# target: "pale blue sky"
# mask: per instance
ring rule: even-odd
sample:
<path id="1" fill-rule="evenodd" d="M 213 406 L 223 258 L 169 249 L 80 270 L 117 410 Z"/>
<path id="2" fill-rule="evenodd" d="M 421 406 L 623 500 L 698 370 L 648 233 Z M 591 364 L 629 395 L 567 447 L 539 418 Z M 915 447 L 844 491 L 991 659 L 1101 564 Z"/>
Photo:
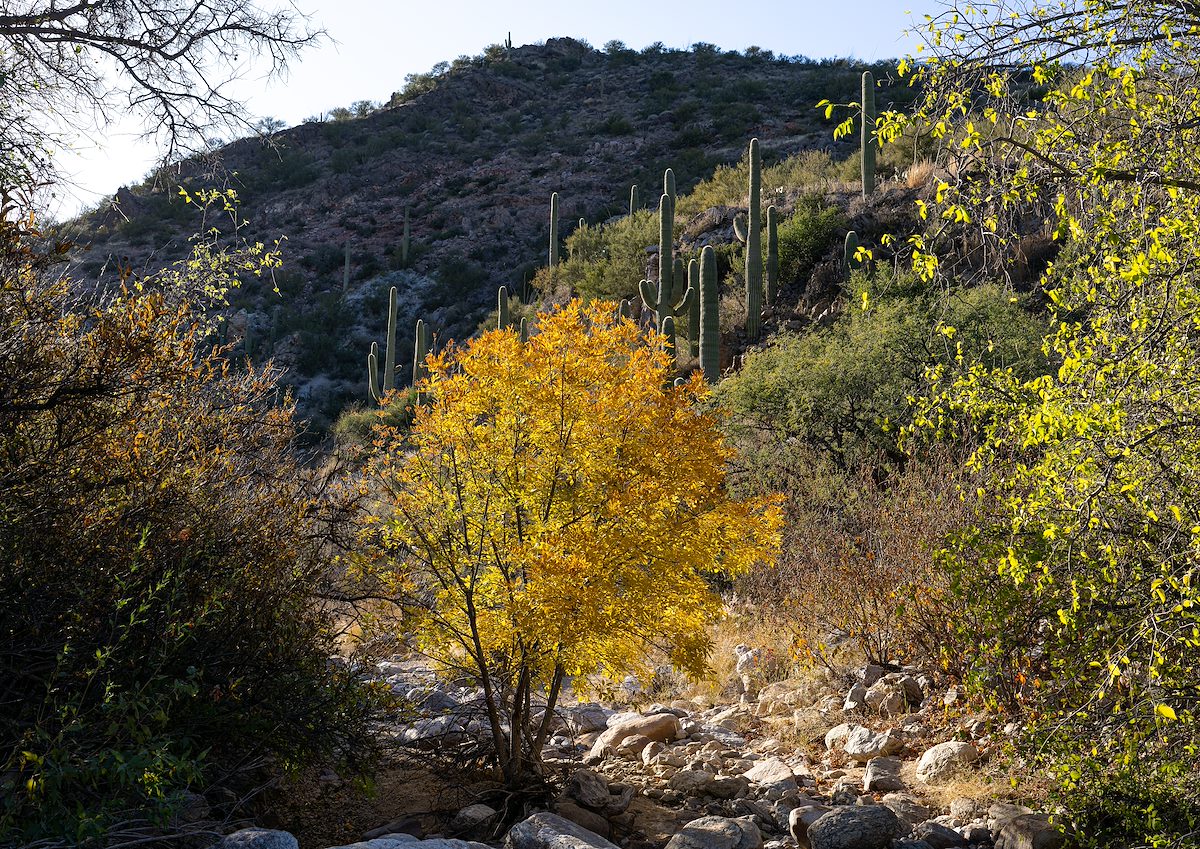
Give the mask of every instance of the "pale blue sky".
<path id="1" fill-rule="evenodd" d="M 280 118 L 290 126 L 311 115 L 359 100 L 385 100 L 403 85 L 406 74 L 428 71 L 437 62 L 480 53 L 487 44 L 502 42 L 510 30 L 514 44 L 527 44 L 563 35 L 584 39 L 597 48 L 615 38 L 636 49 L 657 41 L 679 49 L 701 41 L 738 51 L 753 45 L 788 55 L 801 54 L 811 57 L 851 56 L 866 60 L 899 56 L 914 49 L 915 41 L 903 33 L 939 8 L 939 0 L 841 0 L 835 3 L 801 0 L 740 3 L 729 0 L 697 0 L 687 3 L 586 0 L 564 0 L 511 3 L 461 0 L 385 2 L 381 0 L 296 0 L 296 4 L 329 32 L 330 41 L 302 56 L 285 80 L 268 83 L 251 72 L 239 83 L 239 91 L 255 114 Z M 152 167 L 156 150 L 135 140 L 137 126 L 121 126 L 83 140 L 58 157 L 72 184 L 60 188 L 57 213 L 65 215 L 98 202 L 122 185 L 139 181 Z"/>

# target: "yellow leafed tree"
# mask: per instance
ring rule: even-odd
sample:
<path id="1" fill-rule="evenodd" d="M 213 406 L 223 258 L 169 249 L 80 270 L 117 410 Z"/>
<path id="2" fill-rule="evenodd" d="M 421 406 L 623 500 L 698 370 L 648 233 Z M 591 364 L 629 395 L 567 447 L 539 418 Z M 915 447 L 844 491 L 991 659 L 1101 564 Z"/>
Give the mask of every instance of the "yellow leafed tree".
<path id="1" fill-rule="evenodd" d="M 379 555 L 374 568 L 399 603 L 427 654 L 475 678 L 483 689 L 496 760 L 510 784 L 535 772 L 565 678 L 598 672 L 614 675 L 642 668 L 651 649 L 664 649 L 677 667 L 693 673 L 703 670 L 710 645 L 704 624 L 721 609 L 707 577 L 738 574 L 776 555 L 781 517 L 774 500 L 734 501 L 725 492 L 725 467 L 730 457 L 713 420 L 694 403 L 703 381 L 663 391 L 673 371 L 658 336 L 647 343 L 633 322 L 618 319 L 615 304 L 574 302 L 539 317 L 539 332 L 525 343 L 511 330 L 489 332 L 465 347 L 429 358 L 428 405 L 420 410 L 408 440 L 387 432 L 367 480 L 386 501 L 369 532 Z"/>

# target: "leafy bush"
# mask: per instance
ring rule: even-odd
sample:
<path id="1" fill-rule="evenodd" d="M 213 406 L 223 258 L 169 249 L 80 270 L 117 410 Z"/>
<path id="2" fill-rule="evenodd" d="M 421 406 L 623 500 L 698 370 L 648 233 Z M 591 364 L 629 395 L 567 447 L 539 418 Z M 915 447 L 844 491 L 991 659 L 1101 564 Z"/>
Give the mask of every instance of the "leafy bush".
<path id="1" fill-rule="evenodd" d="M 329 609 L 315 602 L 330 580 L 330 543 L 336 542 L 354 502 L 334 503 L 319 475 L 302 467 L 294 447 L 297 428 L 290 408 L 276 405 L 275 374 L 233 371 L 207 341 L 203 307 L 231 283 L 230 270 L 274 264 L 274 256 L 255 249 L 233 253 L 200 244 L 192 260 L 108 298 L 82 299 L 29 248 L 36 235 L 6 221 L 0 229 L 0 569 L 0 841 L 85 841 L 120 821 L 127 832 L 164 827 L 185 790 L 204 791 L 218 782 L 244 791 L 262 766 L 288 767 L 325 757 L 352 763 L 373 751 L 366 733 L 371 705 L 351 676 L 328 662 L 334 649 Z"/>
<path id="2" fill-rule="evenodd" d="M 838 208 L 822 206 L 820 199 L 809 195 L 798 202 L 792 215 L 778 225 L 780 280 L 785 283 L 802 280 L 810 273 L 813 267 L 829 250 L 838 232 L 846 224 Z"/>
<path id="3" fill-rule="evenodd" d="M 565 290 L 589 298 L 619 299 L 636 297 L 639 281 L 647 276 L 647 246 L 658 244 L 658 219 L 656 211 L 638 210 L 632 218 L 626 217 L 607 225 L 588 225 L 574 231 L 566 240 L 567 257 L 556 269 L 542 268 L 538 272 L 533 285 L 542 292 L 561 292 Z"/>
<path id="4" fill-rule="evenodd" d="M 1002 366 L 1013 366 L 1019 374 L 1035 375 L 1045 368 L 1040 351 L 1039 325 L 996 287 L 981 287 L 940 299 L 927 296 L 903 296 L 876 300 L 868 311 L 851 305 L 830 328 L 803 335 L 780 334 L 764 350 L 748 355 L 743 370 L 719 384 L 715 396 L 732 412 L 739 427 L 786 434 L 826 453 L 838 467 L 847 469 L 881 455 L 898 461 L 904 456 L 899 447 L 899 430 L 913 419 L 908 399 L 923 390 L 927 366 L 956 359 L 960 344 L 964 355 Z M 954 328 L 953 340 L 937 328 L 940 321 Z M 879 285 L 876 278 L 862 277 L 859 285 Z"/>

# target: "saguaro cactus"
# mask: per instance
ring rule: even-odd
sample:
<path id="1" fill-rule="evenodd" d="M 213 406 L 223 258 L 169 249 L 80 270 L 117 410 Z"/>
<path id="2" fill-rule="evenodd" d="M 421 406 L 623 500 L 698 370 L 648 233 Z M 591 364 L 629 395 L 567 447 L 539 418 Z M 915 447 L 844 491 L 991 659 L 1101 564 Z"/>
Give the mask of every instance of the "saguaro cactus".
<path id="1" fill-rule="evenodd" d="M 630 301 L 627 299 L 622 299 L 619 303 L 617 311 L 617 320 L 628 319 L 632 318 L 632 307 Z"/>
<path id="2" fill-rule="evenodd" d="M 519 337 L 522 344 L 527 343 L 529 338 L 529 329 L 528 320 L 525 316 L 520 319 L 519 330 Z"/>
<path id="3" fill-rule="evenodd" d="M 554 192 L 551 196 L 550 203 L 550 218 L 549 251 L 548 263 L 551 268 L 556 267 L 559 261 L 558 228 L 558 193 Z"/>
<path id="4" fill-rule="evenodd" d="M 847 275 L 861 264 L 855 256 L 860 245 L 856 232 L 852 230 L 847 233 L 844 241 L 843 258 L 843 269 Z"/>
<path id="5" fill-rule="evenodd" d="M 667 168 L 664 172 L 664 193 L 670 196 L 673 208 L 676 200 L 676 183 L 673 169 Z"/>
<path id="6" fill-rule="evenodd" d="M 342 287 L 342 297 L 345 298 L 348 293 L 350 278 L 350 264 L 351 254 L 349 240 L 344 244 L 344 261 Z"/>
<path id="7" fill-rule="evenodd" d="M 700 311 L 698 341 L 700 362 L 706 381 L 714 384 L 720 379 L 720 340 L 716 256 L 712 246 L 705 246 L 702 251 L 699 266 L 699 293 Z"/>
<path id="8" fill-rule="evenodd" d="M 389 294 L 386 346 L 383 377 L 380 382 L 377 344 L 373 342 L 368 358 L 368 372 L 370 395 L 378 404 L 386 393 L 394 388 L 396 351 L 396 327 L 398 307 L 397 302 L 398 293 L 396 287 L 390 287 Z"/>
<path id="9" fill-rule="evenodd" d="M 766 216 L 767 230 L 766 296 L 768 305 L 773 304 L 778 297 L 779 281 L 779 263 L 777 221 L 777 213 L 775 205 L 768 206 Z"/>
<path id="10" fill-rule="evenodd" d="M 506 286 L 500 286 L 498 293 L 498 329 L 504 330 L 511 327 L 509 303 L 509 293 Z"/>
<path id="11" fill-rule="evenodd" d="M 700 352 L 699 343 L 701 299 L 697 296 L 693 298 L 689 306 L 688 328 L 689 354 L 693 357 L 698 357 Z M 688 287 L 699 293 L 700 289 L 700 279 L 699 262 L 695 260 L 690 260 L 687 271 Z"/>
<path id="12" fill-rule="evenodd" d="M 763 285 L 762 274 L 761 231 L 761 164 L 758 138 L 750 140 L 748 155 L 749 165 L 749 199 L 747 215 L 747 229 L 745 271 L 746 299 L 746 325 L 747 339 L 755 342 L 760 336 Z"/>
<path id="13" fill-rule="evenodd" d="M 414 360 L 412 385 L 416 385 L 423 379 L 429 375 L 425 363 L 431 344 L 429 325 L 419 318 L 415 326 L 414 343 Z M 422 395 L 418 393 L 418 402 L 422 401 Z"/>
<path id="14" fill-rule="evenodd" d="M 874 192 L 875 184 L 876 149 L 873 137 L 876 126 L 875 83 L 873 75 L 869 70 L 862 73 L 862 116 L 861 139 L 861 173 L 864 199 Z"/>
<path id="15" fill-rule="evenodd" d="M 638 187 L 636 184 L 631 186 L 629 205 L 629 214 L 631 218 L 640 207 L 640 201 Z"/>
<path id="16" fill-rule="evenodd" d="M 372 342 L 367 360 L 369 388 L 369 398 L 378 404 L 382 397 L 382 393 L 379 386 L 378 365 L 378 346 L 376 342 Z"/>
<path id="17" fill-rule="evenodd" d="M 674 366 L 676 361 L 676 335 L 673 316 L 669 315 L 665 317 L 661 330 L 665 337 L 664 348 L 669 358 L 671 365 Z"/>
<path id="18" fill-rule="evenodd" d="M 656 312 L 656 327 L 663 333 L 666 318 L 680 315 L 689 309 L 689 299 L 695 297 L 695 291 L 689 288 L 685 290 L 682 270 L 676 279 L 673 255 L 673 206 L 670 196 L 664 193 L 660 200 L 659 278 L 657 293 L 649 280 L 643 280 L 639 286 L 642 299 L 646 307 Z"/>

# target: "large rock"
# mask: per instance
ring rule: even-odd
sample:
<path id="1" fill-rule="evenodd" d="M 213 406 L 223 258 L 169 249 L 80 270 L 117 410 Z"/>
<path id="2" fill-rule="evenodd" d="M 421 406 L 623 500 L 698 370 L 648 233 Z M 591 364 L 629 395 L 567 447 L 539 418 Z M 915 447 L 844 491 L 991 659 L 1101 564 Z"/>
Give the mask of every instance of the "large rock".
<path id="1" fill-rule="evenodd" d="M 950 741 L 933 746 L 922 755 L 917 764 L 916 776 L 921 782 L 931 783 L 944 780 L 963 767 L 979 759 L 979 752 L 972 743 Z"/>
<path id="2" fill-rule="evenodd" d="M 245 828 L 230 834 L 214 845 L 212 849 L 298 849 L 298 842 L 293 835 L 285 831 L 254 828 Z"/>
<path id="3" fill-rule="evenodd" d="M 854 760 L 864 764 L 873 758 L 894 754 L 903 748 L 903 740 L 891 730 L 881 733 L 874 732 L 867 728 L 857 725 L 846 738 L 842 745 L 844 752 Z"/>
<path id="4" fill-rule="evenodd" d="M 823 815 L 809 826 L 807 836 L 811 849 L 887 849 L 893 840 L 905 834 L 908 828 L 888 807 L 878 805 L 841 807 Z"/>
<path id="5" fill-rule="evenodd" d="M 610 793 L 607 781 L 589 769 L 579 769 L 573 773 L 567 783 L 566 792 L 573 800 L 586 807 L 596 810 L 601 810 L 609 803 Z"/>
<path id="6" fill-rule="evenodd" d="M 674 741 L 681 736 L 679 719 L 671 714 L 665 713 L 648 716 L 635 716 L 616 723 L 603 732 L 596 741 L 597 746 L 610 746 L 615 747 L 625 738 L 638 735 L 646 737 L 651 741 L 665 743 Z"/>
<path id="7" fill-rule="evenodd" d="M 1046 815 L 1036 814 L 1023 814 L 1008 820 L 1003 824 L 995 838 L 995 849 L 1059 849 L 1067 843 L 1064 834 L 1051 824 Z"/>
<path id="8" fill-rule="evenodd" d="M 615 844 L 595 833 L 558 815 L 545 812 L 540 812 L 513 826 L 506 835 L 504 846 L 508 849 L 618 849 Z"/>
<path id="9" fill-rule="evenodd" d="M 878 757 L 868 760 L 864 775 L 863 788 L 866 792 L 887 792 L 904 790 L 904 784 L 900 777 L 901 762 L 898 758 L 890 757 Z"/>
<path id="10" fill-rule="evenodd" d="M 832 750 L 841 746 L 850 735 L 853 732 L 862 726 L 855 724 L 842 723 L 830 729 L 826 734 L 824 738 L 826 749 Z"/>
<path id="11" fill-rule="evenodd" d="M 567 726 L 576 733 L 601 732 L 608 728 L 608 721 L 613 712 L 596 703 L 584 703 L 564 711 Z"/>
<path id="12" fill-rule="evenodd" d="M 903 713 L 907 706 L 907 702 L 904 691 L 896 684 L 886 680 L 891 676 L 886 676 L 866 690 L 864 697 L 867 706 L 880 715 L 886 717 L 892 717 Z"/>
<path id="13" fill-rule="evenodd" d="M 607 818 L 596 812 L 582 807 L 569 801 L 562 800 L 554 803 L 554 813 L 577 824 L 590 831 L 605 838 L 611 837 L 611 824 Z"/>
<path id="14" fill-rule="evenodd" d="M 352 844 L 334 847 L 329 849 L 490 849 L 487 844 L 471 841 L 455 839 L 438 838 L 423 840 L 406 833 L 395 833 Z"/>
<path id="15" fill-rule="evenodd" d="M 910 794 L 906 793 L 895 792 L 886 794 L 881 800 L 881 804 L 889 808 L 902 820 L 911 825 L 927 820 L 931 815 L 931 811 Z"/>
<path id="16" fill-rule="evenodd" d="M 763 843 L 761 833 L 750 817 L 731 819 L 715 816 L 709 816 L 691 821 L 675 834 L 666 845 L 666 849 L 762 849 Z"/>
<path id="17" fill-rule="evenodd" d="M 478 836 L 478 832 L 483 830 L 496 820 L 498 812 L 494 809 L 484 804 L 476 803 L 460 810 L 451 820 L 448 826 L 449 833 L 460 835 L 466 835 L 470 834 Z"/>
<path id="18" fill-rule="evenodd" d="M 669 779 L 668 784 L 669 789 L 677 791 L 687 795 L 699 795 L 707 793 L 716 781 L 716 777 L 711 773 L 701 770 L 692 770 L 688 769 L 677 772 Z"/>
<path id="19" fill-rule="evenodd" d="M 935 822 L 930 821 L 918 824 L 913 831 L 913 837 L 924 841 L 934 849 L 955 849 L 966 846 L 968 841 L 959 833 L 953 829 Z"/>
<path id="20" fill-rule="evenodd" d="M 831 810 L 827 806 L 816 804 L 809 804 L 790 810 L 788 817 L 788 831 L 801 847 L 809 847 L 808 828 L 819 819 Z"/>
<path id="21" fill-rule="evenodd" d="M 778 758 L 769 758 L 755 764 L 752 768 L 743 773 L 743 777 L 753 783 L 768 788 L 776 788 L 785 792 L 797 789 L 798 785 L 793 768 Z"/>

